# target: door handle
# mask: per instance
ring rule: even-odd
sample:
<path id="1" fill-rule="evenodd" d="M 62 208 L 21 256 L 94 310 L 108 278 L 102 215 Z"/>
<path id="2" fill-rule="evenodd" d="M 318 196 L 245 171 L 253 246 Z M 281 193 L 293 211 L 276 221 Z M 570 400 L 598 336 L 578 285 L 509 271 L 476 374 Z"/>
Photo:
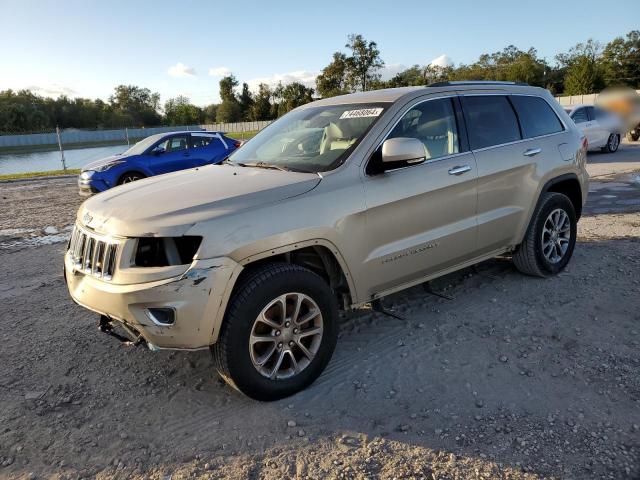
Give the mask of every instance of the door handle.
<path id="1" fill-rule="evenodd" d="M 457 166 L 452 168 L 447 171 L 451 175 L 460 175 L 471 170 L 471 168 L 468 164 L 463 166 Z"/>
<path id="2" fill-rule="evenodd" d="M 529 157 L 534 156 L 540 153 L 541 153 L 542 149 L 540 148 L 529 148 L 531 149 L 527 149 L 523 154 L 525 156 Z"/>

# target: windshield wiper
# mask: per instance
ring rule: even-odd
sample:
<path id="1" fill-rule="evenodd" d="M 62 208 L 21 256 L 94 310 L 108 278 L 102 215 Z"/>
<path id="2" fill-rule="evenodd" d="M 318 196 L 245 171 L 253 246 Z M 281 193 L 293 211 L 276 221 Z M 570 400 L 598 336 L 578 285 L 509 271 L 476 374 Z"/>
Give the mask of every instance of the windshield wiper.
<path id="1" fill-rule="evenodd" d="M 291 170 L 290 168 L 274 164 L 270 164 L 265 162 L 260 161 L 262 162 L 259 162 L 244 164 L 242 166 L 250 167 L 263 168 L 270 169 L 274 169 L 282 171 L 290 172 Z"/>

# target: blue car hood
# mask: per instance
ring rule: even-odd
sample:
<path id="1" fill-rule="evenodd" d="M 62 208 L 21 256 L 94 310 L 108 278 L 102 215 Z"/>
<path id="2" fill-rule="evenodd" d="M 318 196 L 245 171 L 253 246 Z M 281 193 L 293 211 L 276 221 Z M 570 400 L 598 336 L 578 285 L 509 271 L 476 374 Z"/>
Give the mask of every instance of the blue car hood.
<path id="1" fill-rule="evenodd" d="M 82 167 L 82 171 L 86 171 L 93 170 L 104 165 L 112 162 L 116 160 L 120 160 L 128 158 L 130 156 L 122 154 L 117 155 L 113 155 L 90 163 Z"/>

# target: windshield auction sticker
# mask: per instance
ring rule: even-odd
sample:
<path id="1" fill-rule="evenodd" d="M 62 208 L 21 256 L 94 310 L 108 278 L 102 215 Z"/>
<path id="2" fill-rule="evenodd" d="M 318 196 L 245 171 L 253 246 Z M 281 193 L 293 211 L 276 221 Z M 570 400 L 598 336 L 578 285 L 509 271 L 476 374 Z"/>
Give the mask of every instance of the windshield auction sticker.
<path id="1" fill-rule="evenodd" d="M 375 117 L 379 116 L 382 112 L 384 108 L 367 108 L 369 109 L 364 109 L 350 110 L 343 112 L 339 119 L 363 118 L 370 117 Z"/>

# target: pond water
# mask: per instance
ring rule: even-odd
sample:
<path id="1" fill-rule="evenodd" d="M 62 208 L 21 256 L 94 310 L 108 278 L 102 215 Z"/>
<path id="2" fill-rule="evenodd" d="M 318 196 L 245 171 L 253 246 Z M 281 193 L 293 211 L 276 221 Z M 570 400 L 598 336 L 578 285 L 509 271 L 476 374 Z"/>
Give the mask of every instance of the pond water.
<path id="1" fill-rule="evenodd" d="M 56 170 L 62 169 L 61 157 L 59 150 L 54 151 L 0 154 L 0 174 L 7 174 Z M 109 146 L 64 150 L 67 168 L 76 169 L 96 160 L 123 152 L 128 148 L 127 145 Z"/>

